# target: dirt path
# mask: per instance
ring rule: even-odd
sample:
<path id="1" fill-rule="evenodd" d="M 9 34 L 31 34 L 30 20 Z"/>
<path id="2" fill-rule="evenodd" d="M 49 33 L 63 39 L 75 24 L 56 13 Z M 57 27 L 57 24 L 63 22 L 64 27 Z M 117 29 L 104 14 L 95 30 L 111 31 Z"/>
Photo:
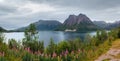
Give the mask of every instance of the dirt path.
<path id="1" fill-rule="evenodd" d="M 94 61 L 120 61 L 120 39 L 116 40 L 115 42 L 113 42 L 112 46 L 108 52 L 104 54 L 99 57 L 97 57 L 99 58 Z"/>

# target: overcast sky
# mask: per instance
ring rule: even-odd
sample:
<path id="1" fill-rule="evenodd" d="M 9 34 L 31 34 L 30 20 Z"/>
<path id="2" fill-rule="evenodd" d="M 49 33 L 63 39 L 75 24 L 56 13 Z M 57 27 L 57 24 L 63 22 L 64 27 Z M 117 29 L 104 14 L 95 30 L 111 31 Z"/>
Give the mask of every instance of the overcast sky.
<path id="1" fill-rule="evenodd" d="M 90 19 L 94 21 L 94 20 L 101 21 L 112 22 L 120 20 L 120 0 L 0 0 L 0 26 L 4 27 L 6 29 L 13 29 L 21 27 L 26 26 L 31 23 L 34 22 L 35 22 L 41 19 L 46 20 L 57 20 L 61 22 L 65 22 L 64 21 L 70 14 L 74 14 L 77 15 L 81 13 L 86 14 Z"/>

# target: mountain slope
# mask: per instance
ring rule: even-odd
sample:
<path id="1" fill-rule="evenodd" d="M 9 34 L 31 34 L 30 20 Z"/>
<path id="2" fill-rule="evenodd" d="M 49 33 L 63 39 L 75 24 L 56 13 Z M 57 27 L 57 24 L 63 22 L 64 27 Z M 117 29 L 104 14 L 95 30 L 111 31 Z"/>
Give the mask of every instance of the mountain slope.
<path id="1" fill-rule="evenodd" d="M 53 20 L 39 20 L 39 21 L 32 24 L 35 24 L 37 30 L 40 31 L 45 31 L 43 30 L 47 31 L 51 31 L 54 30 L 58 27 L 62 25 L 59 21 Z M 14 30 L 17 31 L 25 31 L 26 28 L 28 28 L 28 26 L 24 27 Z"/>
<path id="2" fill-rule="evenodd" d="M 65 21 L 63 24 L 63 27 L 65 27 L 64 30 L 67 29 L 76 29 L 78 31 L 87 31 L 96 30 L 98 27 L 90 20 L 91 19 L 86 16 L 87 15 L 81 14 L 77 15 L 79 16 L 74 15 L 70 15 Z"/>
<path id="3" fill-rule="evenodd" d="M 99 27 L 103 28 L 104 29 L 111 24 L 109 23 L 104 22 L 106 21 L 93 21 L 93 23 Z"/>
<path id="4" fill-rule="evenodd" d="M 55 30 L 58 26 L 62 25 L 59 21 L 53 20 L 41 20 L 39 21 L 34 23 L 38 31 L 39 30 Z"/>
<path id="5" fill-rule="evenodd" d="M 111 23 L 108 27 L 107 25 L 106 29 L 111 29 L 115 28 L 120 27 L 120 21 L 115 21 L 117 22 Z"/>
<path id="6" fill-rule="evenodd" d="M 5 28 L 0 27 L 0 32 L 3 32 L 8 30 L 3 29 Z"/>

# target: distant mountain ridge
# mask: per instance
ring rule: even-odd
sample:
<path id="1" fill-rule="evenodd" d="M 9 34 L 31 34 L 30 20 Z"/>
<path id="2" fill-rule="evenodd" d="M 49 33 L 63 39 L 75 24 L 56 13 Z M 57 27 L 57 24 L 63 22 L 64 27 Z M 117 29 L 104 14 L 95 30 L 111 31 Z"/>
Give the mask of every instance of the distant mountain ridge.
<path id="1" fill-rule="evenodd" d="M 110 25 L 110 23 L 106 23 L 105 21 L 93 21 L 93 23 L 99 27 L 100 27 L 104 29 Z"/>
<path id="2" fill-rule="evenodd" d="M 113 23 L 107 23 L 103 21 L 93 21 L 88 17 L 84 14 L 81 14 L 77 15 L 69 15 L 69 17 L 63 22 L 65 23 L 62 23 L 56 20 L 39 20 L 39 21 L 32 23 L 35 24 L 36 28 L 38 29 L 36 30 L 45 31 L 63 31 L 67 30 L 82 31 L 93 31 L 101 29 L 110 29 L 115 28 L 120 26 L 120 21 Z M 24 27 L 14 30 L 17 31 L 23 31 L 27 28 L 29 27 L 27 26 L 25 27 Z"/>
<path id="3" fill-rule="evenodd" d="M 117 21 L 113 23 L 107 23 L 104 21 L 93 21 L 94 24 L 104 29 L 109 30 L 115 28 L 120 27 L 120 21 Z"/>
<path id="4" fill-rule="evenodd" d="M 107 29 L 111 29 L 115 28 L 120 27 L 120 21 L 116 21 L 116 22 L 109 24 L 110 25 L 105 28 Z"/>

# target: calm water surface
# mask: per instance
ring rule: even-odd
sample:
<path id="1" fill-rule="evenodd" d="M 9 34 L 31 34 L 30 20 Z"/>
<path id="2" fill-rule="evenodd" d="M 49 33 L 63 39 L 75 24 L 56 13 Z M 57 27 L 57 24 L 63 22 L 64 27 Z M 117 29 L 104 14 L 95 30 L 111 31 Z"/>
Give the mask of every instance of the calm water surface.
<path id="1" fill-rule="evenodd" d="M 87 34 L 91 34 L 89 35 L 93 36 L 97 33 L 95 32 L 84 33 L 70 32 L 56 31 L 39 31 L 39 39 L 40 41 L 44 41 L 45 46 L 49 44 L 47 43 L 49 43 L 51 38 L 53 39 L 55 43 L 57 43 L 64 40 L 71 40 L 77 38 L 84 39 Z M 21 41 L 24 37 L 24 32 L 13 32 L 9 33 L 4 33 L 5 35 L 6 41 L 5 42 L 7 43 L 9 39 L 13 39 L 11 38 L 18 40 L 16 41 Z"/>

